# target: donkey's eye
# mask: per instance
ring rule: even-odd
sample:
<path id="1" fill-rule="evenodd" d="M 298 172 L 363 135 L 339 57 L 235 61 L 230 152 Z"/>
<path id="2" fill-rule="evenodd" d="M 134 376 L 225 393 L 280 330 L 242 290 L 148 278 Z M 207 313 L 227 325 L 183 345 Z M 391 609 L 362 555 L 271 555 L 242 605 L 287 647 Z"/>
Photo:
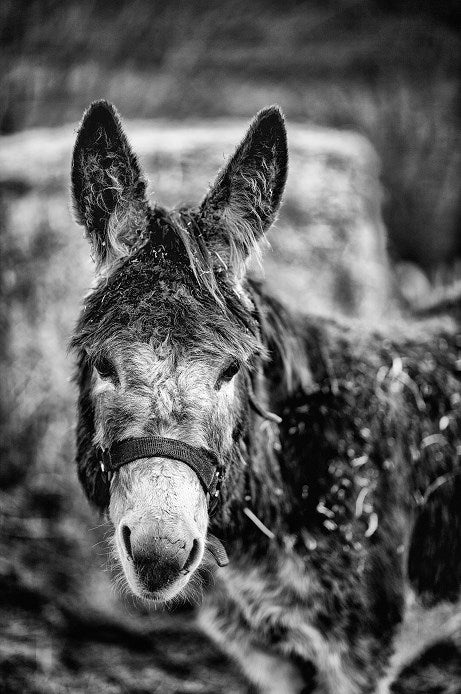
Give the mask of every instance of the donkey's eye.
<path id="1" fill-rule="evenodd" d="M 231 361 L 221 373 L 218 379 L 216 384 L 216 388 L 218 388 L 224 383 L 228 382 L 236 375 L 240 368 L 239 362 L 235 360 Z"/>
<path id="2" fill-rule="evenodd" d="M 109 359 L 105 357 L 100 357 L 95 361 L 94 366 L 100 377 L 104 379 L 110 379 L 115 380 L 117 377 L 117 372 L 115 367 Z"/>

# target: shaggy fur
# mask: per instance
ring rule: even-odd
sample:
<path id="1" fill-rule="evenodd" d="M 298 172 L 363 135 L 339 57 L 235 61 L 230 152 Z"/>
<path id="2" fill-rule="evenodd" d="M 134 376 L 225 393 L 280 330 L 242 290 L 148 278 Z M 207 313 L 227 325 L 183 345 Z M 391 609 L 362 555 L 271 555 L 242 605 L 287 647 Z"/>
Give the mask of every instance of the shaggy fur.
<path id="1" fill-rule="evenodd" d="M 77 459 L 80 480 L 90 500 L 103 511 L 109 504 L 110 492 L 97 463 L 96 446 L 124 436 L 126 419 L 139 424 L 139 411 L 117 405 L 105 419 L 95 411 L 94 367 L 103 356 L 115 365 L 125 391 L 151 397 L 141 430 L 158 431 L 159 412 L 200 431 L 208 445 L 219 453 L 227 469 L 219 511 L 211 521 L 211 530 L 223 538 L 231 560 L 228 568 L 219 570 L 203 602 L 202 623 L 211 635 L 236 658 L 263 692 L 319 691 L 332 694 L 373 692 L 390 679 L 394 640 L 406 615 L 407 586 L 412 583 L 421 612 L 457 599 L 461 582 L 460 369 L 460 335 L 455 324 L 415 324 L 385 336 L 319 319 L 301 319 L 291 315 L 258 284 L 242 276 L 248 254 L 276 213 L 286 176 L 286 143 L 283 122 L 277 109 L 270 109 L 257 116 L 248 134 L 199 209 L 169 213 L 158 208 L 149 209 L 140 197 L 139 171 L 112 107 L 98 104 L 87 113 L 75 146 L 73 180 L 78 219 L 85 224 L 104 274 L 83 308 L 72 344 L 78 352 L 79 417 Z M 152 357 L 142 351 L 149 349 L 170 379 L 189 363 L 202 364 L 204 381 L 230 358 L 242 364 L 220 417 L 197 415 L 207 409 L 200 401 L 159 407 L 168 390 L 160 376 L 148 376 Z M 392 691 L 447 692 L 460 691 L 458 629 L 441 643 L 433 645 L 402 672 Z M 122 161 L 132 172 L 115 178 L 125 181 L 122 195 L 101 206 L 99 187 L 107 180 L 105 162 Z M 139 220 L 139 208 L 145 212 L 146 226 L 123 222 L 118 230 L 124 241 L 114 240 L 110 216 L 123 198 Z M 91 174 L 95 148 L 103 142 L 110 152 L 100 151 L 97 176 Z M 281 417 L 280 425 L 261 416 L 266 409 Z M 138 229 L 136 241 L 127 243 L 125 234 Z"/>

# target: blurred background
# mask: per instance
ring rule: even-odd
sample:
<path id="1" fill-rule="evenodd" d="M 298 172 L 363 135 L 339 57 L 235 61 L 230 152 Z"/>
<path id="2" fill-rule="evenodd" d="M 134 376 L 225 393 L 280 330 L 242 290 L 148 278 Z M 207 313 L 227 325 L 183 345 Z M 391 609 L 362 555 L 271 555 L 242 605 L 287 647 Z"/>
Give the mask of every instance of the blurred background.
<path id="1" fill-rule="evenodd" d="M 246 692 L 245 685 L 234 667 L 193 627 L 193 608 L 153 614 L 112 588 L 113 570 L 104 538 L 110 528 L 89 509 L 77 484 L 73 463 L 76 394 L 71 379 L 74 363 L 65 350 L 82 298 L 91 285 L 93 272 L 86 240 L 72 219 L 69 194 L 70 159 L 77 123 L 91 100 L 105 98 L 115 103 L 149 177 L 152 198 L 169 205 L 198 201 L 257 110 L 276 101 L 287 115 L 291 167 L 285 200 L 264 264 L 266 281 L 293 309 L 333 315 L 375 326 L 445 302 L 459 294 L 461 278 L 461 83 L 461 4 L 455 0 L 325 0 L 321 1 L 163 0 L 4 0 L 0 5 L 0 276 L 2 299 L 0 310 L 0 625 L 0 690 L 7 692 Z"/>

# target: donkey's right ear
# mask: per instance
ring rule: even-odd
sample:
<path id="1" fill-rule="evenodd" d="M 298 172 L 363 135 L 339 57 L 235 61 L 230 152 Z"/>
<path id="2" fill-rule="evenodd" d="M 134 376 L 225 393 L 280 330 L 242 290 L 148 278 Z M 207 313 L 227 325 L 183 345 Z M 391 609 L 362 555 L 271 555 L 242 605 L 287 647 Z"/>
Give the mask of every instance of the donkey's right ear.
<path id="1" fill-rule="evenodd" d="M 77 221 L 85 226 L 87 234 L 92 244 L 95 260 L 99 268 L 127 255 L 146 229 L 148 222 L 148 205 L 145 193 L 146 183 L 141 173 L 137 158 L 131 150 L 115 107 L 105 101 L 93 102 L 85 113 L 79 128 L 72 159 L 72 195 Z"/>

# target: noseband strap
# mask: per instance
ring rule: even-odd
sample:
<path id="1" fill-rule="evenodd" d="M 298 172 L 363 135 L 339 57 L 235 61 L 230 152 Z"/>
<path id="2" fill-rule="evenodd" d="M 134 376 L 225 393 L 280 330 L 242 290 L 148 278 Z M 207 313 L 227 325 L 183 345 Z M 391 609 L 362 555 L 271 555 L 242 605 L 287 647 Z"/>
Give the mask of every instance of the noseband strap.
<path id="1" fill-rule="evenodd" d="M 115 443 L 109 449 L 100 449 L 100 455 L 99 459 L 101 470 L 107 481 L 109 483 L 113 473 L 123 466 L 139 459 L 148 458 L 168 458 L 182 462 L 190 467 L 196 474 L 207 497 L 209 515 L 212 515 L 216 508 L 223 479 L 224 468 L 219 463 L 216 454 L 206 448 L 194 446 L 177 440 L 164 437 L 138 437 L 125 439 Z M 226 552 L 218 539 L 209 534 L 208 547 L 220 567 L 228 563 Z"/>
<path id="2" fill-rule="evenodd" d="M 188 465 L 197 475 L 206 494 L 215 495 L 219 494 L 219 488 L 217 488 L 222 476 L 222 468 L 219 464 L 217 456 L 211 451 L 201 447 L 197 447 L 177 440 L 164 437 L 141 437 L 125 439 L 114 444 L 108 449 L 102 450 L 101 468 L 103 472 L 114 472 L 123 466 L 138 459 L 156 457 L 168 458 L 180 461 Z"/>

